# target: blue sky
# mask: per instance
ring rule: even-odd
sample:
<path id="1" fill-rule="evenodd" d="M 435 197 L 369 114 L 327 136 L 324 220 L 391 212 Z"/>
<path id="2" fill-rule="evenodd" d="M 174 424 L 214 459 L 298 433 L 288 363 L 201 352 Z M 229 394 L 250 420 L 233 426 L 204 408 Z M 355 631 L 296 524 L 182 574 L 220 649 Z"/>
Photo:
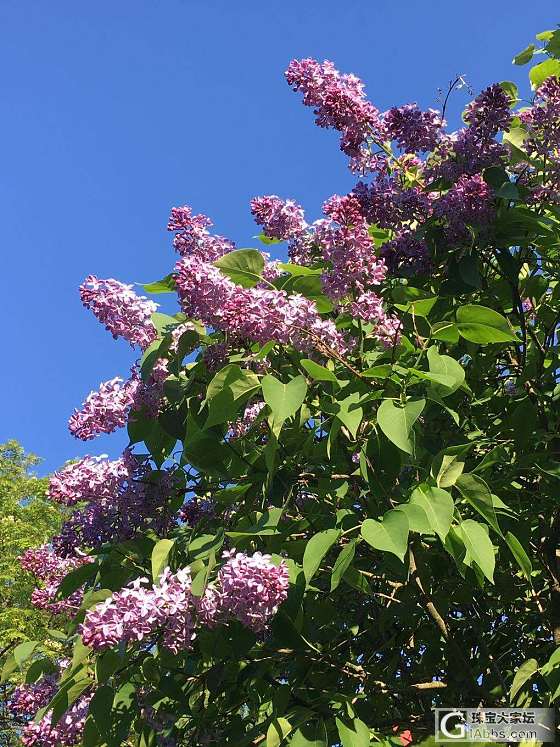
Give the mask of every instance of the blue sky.
<path id="1" fill-rule="evenodd" d="M 434 0 L 369 1 L 287 0 L 278 3 L 214 0 L 128 0 L 83 3 L 67 0 L 2 0 L 0 7 L 0 65 L 3 72 L 3 114 L 0 120 L 2 175 L 0 182 L 0 228 L 3 251 L 1 291 L 4 363 L 0 370 L 3 399 L 0 439 L 15 438 L 43 458 L 42 473 L 70 458 L 90 452 L 118 455 L 127 440 L 122 432 L 83 445 L 67 433 L 67 417 L 100 382 L 127 373 L 135 355 L 125 341 L 115 341 L 80 304 L 77 287 L 88 273 L 135 283 L 155 280 L 169 273 L 175 258 L 165 226 L 170 206 L 187 203 L 214 218 L 216 231 L 234 239 L 239 246 L 251 246 L 256 230 L 247 205 L 252 195 L 274 193 L 300 201 L 311 218 L 318 217 L 321 203 L 332 193 L 346 191 L 353 183 L 334 133 L 315 128 L 312 115 L 283 81 L 283 72 L 291 58 L 308 56 L 333 60 L 339 69 L 361 76 L 371 99 L 380 109 L 416 100 L 422 107 L 437 106 L 437 91 L 458 73 L 465 73 L 475 91 L 496 80 L 526 81 L 526 68 L 512 68 L 510 59 L 538 33 L 560 21 L 553 0 L 538 3 Z M 454 124 L 466 100 L 463 91 L 454 98 L 448 119 Z"/>

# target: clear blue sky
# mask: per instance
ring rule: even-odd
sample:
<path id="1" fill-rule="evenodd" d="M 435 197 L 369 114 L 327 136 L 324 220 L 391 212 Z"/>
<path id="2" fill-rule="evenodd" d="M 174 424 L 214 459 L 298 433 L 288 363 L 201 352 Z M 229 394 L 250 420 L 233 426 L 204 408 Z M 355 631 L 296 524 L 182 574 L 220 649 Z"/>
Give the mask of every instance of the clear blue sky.
<path id="1" fill-rule="evenodd" d="M 457 73 L 465 73 L 476 91 L 495 80 L 526 81 L 526 69 L 511 67 L 510 60 L 540 30 L 554 27 L 560 16 L 555 1 L 422 0 L 297 0 L 277 2 L 206 0 L 104 0 L 92 4 L 67 0 L 1 0 L 0 5 L 0 66 L 2 70 L 0 225 L 3 256 L 1 290 L 4 362 L 0 371 L 3 403 L 0 440 L 15 437 L 45 460 L 41 471 L 51 470 L 68 458 L 87 453 L 118 453 L 126 441 L 123 432 L 83 445 L 68 434 L 66 423 L 71 412 L 99 382 L 128 372 L 135 355 L 124 341 L 115 341 L 80 304 L 76 287 L 88 273 L 134 282 L 154 281 L 169 272 L 175 257 L 165 227 L 170 206 L 187 203 L 214 218 L 217 231 L 233 238 L 239 246 L 250 246 L 255 232 L 247 202 L 256 194 L 274 193 L 300 201 L 313 219 L 330 193 L 346 191 L 352 182 L 334 134 L 314 127 L 312 115 L 284 83 L 283 72 L 291 58 L 307 56 L 333 60 L 340 69 L 362 76 L 371 99 L 380 109 L 416 100 L 423 107 L 437 106 L 437 91 Z M 466 100 L 459 93 L 451 111 L 452 121 Z"/>

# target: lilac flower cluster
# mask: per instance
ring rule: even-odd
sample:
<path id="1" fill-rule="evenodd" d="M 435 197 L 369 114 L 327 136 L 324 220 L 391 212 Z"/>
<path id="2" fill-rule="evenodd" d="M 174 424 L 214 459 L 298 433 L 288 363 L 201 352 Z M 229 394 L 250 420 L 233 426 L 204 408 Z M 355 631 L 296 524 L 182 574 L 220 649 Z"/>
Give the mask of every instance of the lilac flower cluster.
<path id="1" fill-rule="evenodd" d="M 289 296 L 283 291 L 258 288 L 243 288 L 234 283 L 211 264 L 198 262 L 190 258 L 183 258 L 176 266 L 177 277 L 176 281 L 183 308 L 187 315 L 201 320 L 206 324 L 240 339 L 247 339 L 262 343 L 273 340 L 280 344 L 291 344 L 298 349 L 305 351 L 325 345 L 340 352 L 346 349 L 345 342 L 332 321 L 321 319 L 313 302 L 297 294 Z"/>
<path id="2" fill-rule="evenodd" d="M 257 552 L 252 557 L 231 550 L 223 555 L 226 562 L 219 571 L 215 586 L 210 584 L 201 598 L 192 596 L 190 570 L 186 568 L 173 573 L 166 567 L 158 584 L 148 587 L 146 578 L 139 578 L 87 612 L 81 630 L 84 644 L 98 651 L 121 643 L 140 642 L 159 631 L 163 632 L 163 644 L 174 653 L 190 649 L 195 636 L 195 630 L 198 622 L 212 627 L 233 617 L 257 632 L 263 630 L 287 596 L 289 577 L 285 562 L 275 567 L 270 561 L 270 557 Z"/>
<path id="3" fill-rule="evenodd" d="M 213 518 L 216 513 L 216 506 L 213 501 L 206 499 L 197 499 L 193 498 L 182 506 L 179 512 L 179 518 L 189 526 L 194 527 L 206 518 Z"/>
<path id="4" fill-rule="evenodd" d="M 262 226 L 266 237 L 282 240 L 291 239 L 296 237 L 304 231 L 306 227 L 303 208 L 292 200 L 283 200 L 275 194 L 253 198 L 250 204 L 252 213 L 257 224 Z"/>
<path id="5" fill-rule="evenodd" d="M 133 367 L 130 378 L 126 381 L 119 377 L 102 383 L 97 391 L 92 391 L 82 405 L 81 410 L 76 409 L 69 419 L 68 427 L 73 436 L 82 440 L 91 440 L 101 433 L 111 433 L 125 425 L 131 410 L 142 410 L 147 417 L 155 418 L 158 414 L 163 393 L 163 384 L 169 373 L 166 360 L 161 358 L 156 361 L 146 382 L 141 379 L 137 368 Z"/>
<path id="6" fill-rule="evenodd" d="M 251 556 L 231 550 L 223 553 L 227 561 L 218 574 L 222 597 L 221 605 L 222 611 L 241 621 L 245 625 L 255 631 L 263 630 L 269 621 L 276 613 L 280 605 L 286 598 L 289 585 L 289 576 L 287 566 L 283 563 L 275 567 L 270 561 L 270 556 L 256 552 Z"/>
<path id="7" fill-rule="evenodd" d="M 92 694 L 88 693 L 81 696 L 62 717 L 55 726 L 51 726 L 51 711 L 47 712 L 38 722 L 30 721 L 25 725 L 22 731 L 21 740 L 24 747 L 72 747 L 81 743 L 83 732 Z"/>
<path id="8" fill-rule="evenodd" d="M 250 431 L 259 415 L 265 404 L 263 401 L 258 401 L 249 405 L 245 408 L 243 416 L 230 424 L 227 436 L 228 436 L 229 440 L 233 440 L 244 437 Z"/>
<path id="9" fill-rule="evenodd" d="M 69 464 L 53 474 L 49 480 L 48 494 L 50 499 L 68 506 L 74 505 L 78 502 L 103 499 L 111 500 L 122 487 L 124 481 L 130 478 L 136 463 L 129 451 L 125 451 L 121 458 L 112 461 L 102 457 L 95 457 L 87 456 L 77 462 Z"/>
<path id="10" fill-rule="evenodd" d="M 384 309 L 382 299 L 376 294 L 372 292 L 364 292 L 355 301 L 350 304 L 350 312 L 355 317 L 374 324 L 374 336 L 386 347 L 392 347 L 398 343 L 400 338 L 401 323 L 398 318 L 388 315 Z"/>
<path id="11" fill-rule="evenodd" d="M 143 349 L 147 348 L 157 337 L 157 333 L 150 316 L 158 309 L 157 304 L 134 293 L 132 285 L 126 285 L 114 279 L 101 280 L 93 275 L 89 275 L 80 287 L 80 295 L 83 305 L 92 311 L 97 318 L 115 338 L 122 337 L 134 345 L 138 345 Z"/>
<path id="12" fill-rule="evenodd" d="M 408 152 L 429 151 L 434 149 L 439 141 L 445 123 L 438 111 L 431 109 L 424 111 L 420 110 L 416 104 L 409 104 L 398 107 L 394 107 L 383 114 L 383 121 L 388 139 L 396 141 L 399 148 Z"/>
<path id="13" fill-rule="evenodd" d="M 460 242 L 469 238 L 468 226 L 477 227 L 483 227 L 490 222 L 494 214 L 492 203 L 492 191 L 481 175 L 477 174 L 473 176 L 462 176 L 444 196 L 438 200 L 434 207 L 434 214 L 445 219 L 447 223 L 447 236 L 450 241 Z"/>
<path id="14" fill-rule="evenodd" d="M 414 233 L 407 231 L 403 231 L 394 239 L 384 244 L 381 250 L 381 256 L 384 260 L 391 275 L 406 277 L 428 273 L 431 267 L 430 253 L 425 241 L 416 237 Z"/>
<path id="15" fill-rule="evenodd" d="M 41 708 L 47 705 L 54 695 L 57 689 L 57 678 L 52 675 L 45 675 L 37 682 L 30 684 L 21 684 L 16 687 L 10 697 L 9 706 L 10 712 L 17 716 L 28 717 L 32 717 Z"/>
<path id="16" fill-rule="evenodd" d="M 80 588 L 64 599 L 55 602 L 55 597 L 59 586 L 63 578 L 71 571 L 84 564 L 91 562 L 91 558 L 85 555 L 76 555 L 69 557 L 62 557 L 49 547 L 44 545 L 38 548 L 27 550 L 19 559 L 21 567 L 35 576 L 39 584 L 32 592 L 31 603 L 36 607 L 47 611 L 54 615 L 59 614 L 66 614 L 71 617 L 76 614 L 81 603 L 83 592 Z"/>
<path id="17" fill-rule="evenodd" d="M 403 187 L 397 176 L 378 175 L 371 184 L 358 182 L 352 193 L 359 202 L 362 215 L 370 223 L 376 224 L 380 228 L 398 230 L 404 225 L 416 222 L 423 222 L 430 217 L 432 210 L 433 196 L 417 187 Z"/>
<path id="18" fill-rule="evenodd" d="M 359 156 L 361 145 L 372 132 L 376 132 L 379 138 L 382 130 L 382 125 L 379 112 L 366 98 L 362 81 L 354 75 L 340 73 L 330 61 L 319 62 L 313 59 L 291 60 L 286 73 L 286 80 L 293 90 L 303 92 L 303 103 L 307 106 L 313 107 L 317 123 L 320 127 L 333 128 L 341 132 L 341 149 L 350 156 Z"/>
<path id="19" fill-rule="evenodd" d="M 353 291 L 359 293 L 363 293 L 372 286 L 380 284 L 386 277 L 386 267 L 383 261 L 376 256 L 374 246 L 368 231 L 368 226 L 361 213 L 359 201 L 352 195 L 341 197 L 334 195 L 323 206 L 324 213 L 332 220 L 323 222 L 316 230 L 315 237 L 321 249 L 325 260 L 331 264 L 331 270 L 323 274 L 323 286 L 326 294 L 335 301 L 339 301 Z"/>
<path id="20" fill-rule="evenodd" d="M 60 533 L 52 539 L 52 544 L 57 553 L 63 557 L 72 556 L 76 547 L 98 548 L 105 543 L 114 540 L 121 541 L 131 538 L 140 530 L 149 525 L 156 531 L 163 532 L 168 531 L 176 522 L 177 517 L 168 510 L 167 498 L 175 489 L 174 473 L 170 471 L 165 472 L 153 471 L 148 463 L 137 460 L 130 452 L 126 451 L 121 459 L 117 461 L 120 480 L 113 483 L 111 491 L 105 491 L 101 485 L 95 484 L 85 506 L 74 512 L 70 518 L 64 523 Z M 74 486 L 70 485 L 70 495 L 73 496 L 72 490 Z"/>
<path id="21" fill-rule="evenodd" d="M 211 262 L 215 261 L 225 254 L 235 249 L 235 244 L 224 237 L 210 234 L 207 229 L 213 225 L 211 220 L 204 214 L 192 215 L 192 210 L 188 205 L 177 208 L 172 208 L 167 229 L 176 232 L 173 242 L 175 249 L 180 255 L 185 257 L 189 256 L 194 257 L 203 262 Z"/>
<path id="22" fill-rule="evenodd" d="M 83 404 L 81 410 L 76 409 L 70 418 L 68 424 L 70 432 L 77 438 L 86 441 L 94 438 L 101 433 L 111 433 L 126 424 L 128 414 L 135 400 L 135 396 L 140 385 L 139 378 L 133 377 L 124 383 L 121 377 L 116 377 L 100 384 L 99 390 L 90 392 Z"/>

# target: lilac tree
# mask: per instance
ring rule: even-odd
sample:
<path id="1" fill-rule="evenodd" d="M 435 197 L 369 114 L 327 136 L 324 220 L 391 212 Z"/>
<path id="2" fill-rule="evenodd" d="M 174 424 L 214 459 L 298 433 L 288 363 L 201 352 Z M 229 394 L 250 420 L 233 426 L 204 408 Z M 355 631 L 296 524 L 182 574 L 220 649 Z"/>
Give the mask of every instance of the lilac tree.
<path id="1" fill-rule="evenodd" d="M 560 470 L 558 430 L 560 186 L 560 31 L 542 33 L 514 62 L 542 61 L 530 69 L 531 99 L 524 102 L 511 82 L 492 84 L 465 107 L 462 129 L 448 133 L 444 111 L 422 111 L 414 103 L 381 112 L 367 100 L 362 82 L 325 61 L 292 60 L 285 78 L 322 127 L 336 130 L 357 182 L 350 194 L 329 196 L 314 222 L 295 201 L 272 195 L 254 197 L 250 206 L 265 246 L 286 242 L 289 261 L 271 260 L 266 250 L 241 248 L 213 232 L 211 220 L 187 206 L 172 209 L 168 225 L 178 257 L 172 273 L 143 292 L 176 294 L 179 312 L 168 316 L 126 284 L 89 276 L 80 290 L 82 301 L 116 338 L 121 336 L 140 352 L 128 378 L 104 382 L 70 418 L 70 431 L 84 441 L 126 426 L 131 444 L 117 460 L 89 456 L 60 470 L 50 481 L 50 497 L 76 510 L 49 546 L 27 553 L 22 562 L 39 580 L 38 602 L 67 615 L 67 625 L 55 634 L 69 661 L 46 660 L 39 646 L 16 650 L 6 664 L 8 673 L 30 661 L 25 692 L 19 691 L 13 707 L 27 710 L 24 745 L 335 745 L 401 744 L 430 732 L 433 705 L 549 705 L 560 695 L 560 595 L 558 485 Z"/>

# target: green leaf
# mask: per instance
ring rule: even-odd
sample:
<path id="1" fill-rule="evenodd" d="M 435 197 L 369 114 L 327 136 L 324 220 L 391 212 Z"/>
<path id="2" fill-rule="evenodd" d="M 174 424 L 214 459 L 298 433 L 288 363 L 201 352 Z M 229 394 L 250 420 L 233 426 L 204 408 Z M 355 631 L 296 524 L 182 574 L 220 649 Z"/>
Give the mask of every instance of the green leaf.
<path id="1" fill-rule="evenodd" d="M 146 292 L 153 294 L 173 293 L 177 290 L 173 274 L 169 274 L 162 279 L 151 283 L 143 284 L 142 287 Z"/>
<path id="2" fill-rule="evenodd" d="M 425 512 L 430 529 L 439 536 L 443 543 L 450 529 L 454 511 L 454 503 L 452 497 L 447 491 L 426 485 L 421 485 L 414 490 L 410 498 L 410 504 L 420 506 Z"/>
<path id="3" fill-rule="evenodd" d="M 424 409 L 425 403 L 425 399 L 409 400 L 404 407 L 397 407 L 392 399 L 386 399 L 381 404 L 377 412 L 377 421 L 379 426 L 388 439 L 405 452 L 412 455 L 414 451 L 414 444 L 410 437 L 411 431 L 414 424 Z"/>
<path id="4" fill-rule="evenodd" d="M 65 576 L 59 585 L 56 594 L 56 598 L 66 598 L 78 589 L 82 587 L 86 582 L 93 579 L 97 574 L 99 566 L 95 563 L 85 563 L 72 571 Z"/>
<path id="5" fill-rule="evenodd" d="M 302 366 L 313 379 L 319 381 L 329 381 L 338 384 L 338 380 L 334 373 L 327 368 L 309 359 L 303 359 L 300 361 Z"/>
<path id="6" fill-rule="evenodd" d="M 403 562 L 408 546 L 408 542 L 409 524 L 407 515 L 402 510 L 394 509 L 385 513 L 381 521 L 371 519 L 367 519 L 362 523 L 361 530 L 361 535 L 372 547 L 381 551 L 389 552 L 395 555 Z"/>
<path id="7" fill-rule="evenodd" d="M 510 697 L 514 698 L 521 689 L 533 676 L 538 670 L 538 662 L 532 658 L 525 661 L 518 669 L 515 674 L 510 690 Z"/>
<path id="8" fill-rule="evenodd" d="M 288 418 L 294 415 L 303 403 L 307 392 L 307 384 L 305 378 L 301 375 L 294 378 L 286 385 L 273 376 L 269 374 L 262 378 L 261 384 L 264 400 L 268 404 L 272 411 L 275 425 L 279 426 Z"/>
<path id="9" fill-rule="evenodd" d="M 458 478 L 463 472 L 465 464 L 464 460 L 457 454 L 441 452 L 434 460 L 432 467 L 432 475 L 436 481 L 437 487 L 444 488 L 453 486 Z"/>
<path id="10" fill-rule="evenodd" d="M 518 342 L 518 338 L 511 330 L 506 319 L 502 315 L 490 308 L 476 305 L 464 305 L 457 310 L 457 327 L 461 336 L 467 340 L 479 344 L 483 344 L 507 342 Z"/>
<path id="11" fill-rule="evenodd" d="M 357 718 L 353 719 L 351 725 L 346 724 L 340 719 L 336 717 L 336 724 L 341 742 L 343 747 L 369 747 L 370 743 L 370 735 L 369 730 L 364 722 Z"/>
<path id="12" fill-rule="evenodd" d="M 14 659 L 18 667 L 21 667 L 32 655 L 39 644 L 39 641 L 25 641 L 25 642 L 18 644 L 15 648 L 13 652 Z"/>
<path id="13" fill-rule="evenodd" d="M 2 669 L 2 673 L 0 679 L 0 684 L 4 684 L 18 667 L 18 666 L 12 651 L 12 653 L 8 655 L 3 665 Z"/>
<path id="14" fill-rule="evenodd" d="M 345 573 L 351 564 L 354 557 L 357 543 L 356 538 L 344 546 L 340 552 L 335 562 L 331 575 L 331 583 L 330 588 L 332 592 L 338 587 Z"/>
<path id="15" fill-rule="evenodd" d="M 459 332 L 456 324 L 449 321 L 442 321 L 433 325 L 431 335 L 433 339 L 452 343 L 456 343 L 459 338 Z"/>
<path id="16" fill-rule="evenodd" d="M 512 60 L 513 64 L 518 65 L 524 65 L 530 61 L 533 57 L 534 52 L 536 48 L 535 44 L 530 44 L 521 52 L 516 55 Z"/>
<path id="17" fill-rule="evenodd" d="M 460 523 L 455 529 L 462 539 L 466 549 L 466 554 L 463 560 L 464 564 L 470 566 L 474 561 L 488 579 L 493 583 L 493 576 L 495 565 L 495 560 L 494 549 L 488 535 L 487 527 L 473 520 L 469 519 Z"/>
<path id="18" fill-rule="evenodd" d="M 239 249 L 226 254 L 213 264 L 220 269 L 223 274 L 227 276 L 234 282 L 246 288 L 252 287 L 262 280 L 262 274 L 264 267 L 265 261 L 261 252 L 255 249 Z"/>
<path id="19" fill-rule="evenodd" d="M 560 61 L 556 59 L 549 59 L 536 65 L 529 70 L 529 77 L 533 90 L 539 87 L 544 81 L 550 77 L 560 77 Z"/>
<path id="20" fill-rule="evenodd" d="M 221 527 L 216 534 L 203 534 L 191 540 L 188 545 L 189 558 L 191 561 L 208 557 L 213 552 L 217 552 L 222 546 L 224 539 L 224 533 Z"/>
<path id="21" fill-rule="evenodd" d="M 522 545 L 514 534 L 508 531 L 505 536 L 506 542 L 515 559 L 523 573 L 530 583 L 532 580 L 532 564 L 530 559 Z"/>
<path id="22" fill-rule="evenodd" d="M 92 717 L 99 732 L 105 739 L 109 740 L 111 733 L 111 713 L 115 694 L 113 688 L 107 685 L 103 685 L 97 688 L 89 705 L 89 713 Z"/>
<path id="23" fill-rule="evenodd" d="M 470 473 L 463 473 L 457 479 L 455 485 L 463 497 L 495 530 L 498 534 L 502 534 L 497 519 L 490 489 L 484 480 L 476 474 Z"/>
<path id="24" fill-rule="evenodd" d="M 340 535 L 340 531 L 336 529 L 328 529 L 315 534 L 307 543 L 303 558 L 303 569 L 305 578 L 308 585 L 310 581 L 318 570 L 323 559 Z"/>
<path id="25" fill-rule="evenodd" d="M 104 683 L 123 663 L 123 659 L 120 654 L 110 649 L 98 656 L 95 664 L 96 678 L 99 683 Z"/>
<path id="26" fill-rule="evenodd" d="M 208 385 L 206 393 L 206 401 L 210 401 L 214 397 L 224 390 L 230 390 L 234 401 L 248 395 L 259 388 L 259 379 L 253 372 L 246 369 L 242 369 L 239 365 L 231 363 L 227 365 L 216 374 Z"/>
<path id="27" fill-rule="evenodd" d="M 168 539 L 162 539 L 156 543 L 152 551 L 151 558 L 152 578 L 155 584 L 158 582 L 161 573 L 167 564 L 169 554 L 174 544 L 174 540 Z"/>
<path id="28" fill-rule="evenodd" d="M 300 726 L 294 733 L 289 743 L 291 747 L 328 747 L 328 738 L 324 721 L 320 720 Z"/>
<path id="29" fill-rule="evenodd" d="M 462 366 L 453 358 L 447 355 L 441 355 L 434 345 L 427 350 L 427 355 L 430 372 L 446 377 L 448 382 L 443 385 L 435 384 L 430 388 L 440 397 L 446 397 L 453 393 L 464 383 L 465 377 L 465 372 Z"/>
<path id="30" fill-rule="evenodd" d="M 43 656 L 43 658 L 33 661 L 28 668 L 25 675 L 25 680 L 26 684 L 31 684 L 35 682 L 44 674 L 48 674 L 56 672 L 57 668 L 49 658 Z"/>
<path id="31" fill-rule="evenodd" d="M 266 747 L 280 747 L 285 737 L 291 732 L 292 728 L 291 724 L 286 718 L 278 717 L 271 722 L 268 728 L 266 736 Z"/>
<path id="32" fill-rule="evenodd" d="M 340 421 L 348 430 L 355 440 L 357 432 L 363 418 L 363 408 L 359 406 L 360 394 L 355 392 L 344 399 L 335 403 L 335 408 L 336 416 Z"/>
<path id="33" fill-rule="evenodd" d="M 399 509 L 405 513 L 409 522 L 409 530 L 415 532 L 422 534 L 432 534 L 433 532 L 426 513 L 420 505 L 413 503 L 405 503 L 399 505 Z"/>

